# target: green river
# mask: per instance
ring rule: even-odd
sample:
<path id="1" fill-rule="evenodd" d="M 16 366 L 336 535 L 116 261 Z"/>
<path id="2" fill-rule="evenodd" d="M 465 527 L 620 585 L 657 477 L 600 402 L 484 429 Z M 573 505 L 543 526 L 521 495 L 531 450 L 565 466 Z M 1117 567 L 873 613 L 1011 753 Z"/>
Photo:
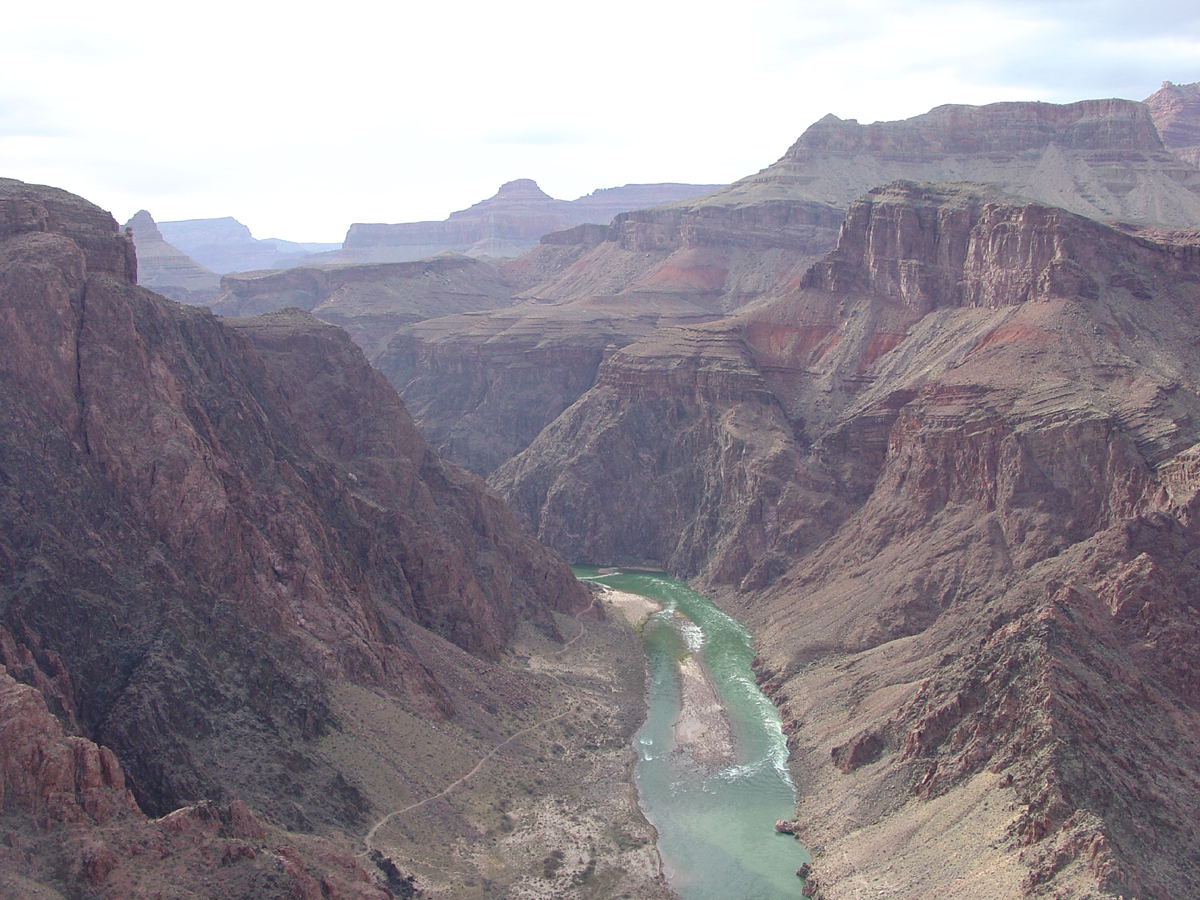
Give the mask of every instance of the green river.
<path id="1" fill-rule="evenodd" d="M 758 689 L 750 665 L 753 654 L 750 632 L 684 584 L 661 575 L 638 573 L 600 574 L 596 568 L 577 567 L 577 577 L 652 598 L 664 607 L 647 621 L 643 636 L 649 663 L 648 718 L 634 739 L 638 757 L 636 780 L 642 811 L 658 832 L 658 847 L 671 888 L 686 900 L 793 900 L 801 896 L 802 883 L 795 871 L 810 858 L 798 841 L 774 831 L 776 819 L 792 819 L 796 792 L 788 771 L 786 746 L 777 709 Z M 730 716 L 736 744 L 736 764 L 709 773 L 684 762 L 675 750 L 671 728 L 682 706 L 678 662 L 688 654 L 696 655 L 709 674 Z"/>

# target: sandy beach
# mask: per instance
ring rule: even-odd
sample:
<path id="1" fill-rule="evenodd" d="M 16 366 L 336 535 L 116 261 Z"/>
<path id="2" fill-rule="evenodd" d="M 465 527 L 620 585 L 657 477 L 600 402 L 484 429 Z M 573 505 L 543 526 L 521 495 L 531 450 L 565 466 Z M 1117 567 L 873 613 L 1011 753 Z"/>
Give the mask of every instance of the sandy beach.
<path id="1" fill-rule="evenodd" d="M 650 598 L 637 594 L 621 591 L 602 585 L 598 585 L 603 600 L 616 608 L 629 622 L 635 629 L 640 631 L 649 617 L 662 609 L 661 605 Z"/>
<path id="2" fill-rule="evenodd" d="M 689 655 L 680 662 L 682 708 L 673 725 L 673 735 L 677 745 L 677 752 L 687 752 L 696 764 L 708 770 L 713 770 L 735 764 L 735 750 L 733 733 L 727 712 L 702 664 L 694 657 Z"/>
<path id="3" fill-rule="evenodd" d="M 689 654 L 679 662 L 682 707 L 673 724 L 673 736 L 677 746 L 676 752 L 688 755 L 693 762 L 707 770 L 713 770 L 731 765 L 735 762 L 734 736 L 727 712 L 707 673 L 698 659 Z M 651 615 L 663 608 L 657 602 L 644 596 L 601 586 L 603 600 L 615 607 L 639 631 Z"/>

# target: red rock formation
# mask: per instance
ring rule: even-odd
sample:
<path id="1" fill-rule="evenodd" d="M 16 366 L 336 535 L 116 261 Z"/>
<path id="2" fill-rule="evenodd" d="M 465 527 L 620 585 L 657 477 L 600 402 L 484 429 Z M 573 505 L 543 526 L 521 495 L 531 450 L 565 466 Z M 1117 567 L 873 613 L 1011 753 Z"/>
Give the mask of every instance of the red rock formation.
<path id="1" fill-rule="evenodd" d="M 657 333 L 610 356 L 594 388 L 492 479 L 547 540 L 581 561 L 663 562 L 677 573 L 697 573 L 756 629 L 764 687 L 780 705 L 798 773 L 801 837 L 816 848 L 814 892 L 826 898 L 849 896 L 864 884 L 922 897 L 952 893 L 986 871 L 999 893 L 1171 897 L 1196 893 L 1194 818 L 1200 810 L 1200 752 L 1179 738 L 1200 723 L 1195 684 L 1196 609 L 1195 447 L 1200 441 L 1200 258 L 1193 243 L 1137 238 L 1072 214 L 982 188 L 901 184 L 874 191 L 852 206 L 835 250 L 780 299 L 728 320 Z"/>
<path id="2" fill-rule="evenodd" d="M 484 658 L 498 653 L 521 618 L 531 618 L 553 635 L 550 611 L 575 612 L 589 600 L 561 561 L 538 546 L 480 481 L 438 460 L 421 439 L 394 393 L 341 332 L 299 313 L 228 327 L 198 308 L 179 306 L 135 286 L 132 245 L 106 213 L 66 193 L 5 180 L 0 188 L 0 512 L 0 622 L 33 656 L 5 652 L 5 665 L 38 665 L 53 683 L 58 659 L 75 686 L 71 709 L 82 731 L 120 757 L 143 809 L 158 815 L 190 801 L 239 797 L 293 827 L 356 822 L 367 805 L 361 794 L 316 749 L 312 739 L 333 728 L 327 684 L 343 678 L 409 699 L 432 717 L 451 713 L 451 699 L 426 666 L 450 651 L 422 625 Z M 258 760 L 255 766 L 223 764 L 231 755 Z"/>
<path id="3" fill-rule="evenodd" d="M 222 806 L 209 802 L 179 809 L 158 820 L 148 819 L 136 806 L 114 752 L 82 737 L 68 735 L 47 708 L 40 690 L 17 682 L 0 667 L 0 824 L 7 836 L 0 850 L 1 889 L 9 896 L 56 896 L 55 891 L 114 900 L 153 896 L 156 889 L 167 885 L 194 896 L 337 897 L 383 900 L 390 896 L 351 856 L 320 840 L 300 837 L 298 850 L 274 829 L 265 826 L 238 800 Z"/>
<path id="4" fill-rule="evenodd" d="M 518 452 L 594 383 L 599 362 L 614 351 L 664 325 L 706 321 L 783 288 L 832 245 L 842 213 L 822 204 L 783 201 L 725 208 L 701 200 L 618 215 L 606 231 L 584 227 L 546 237 L 538 248 L 502 267 L 513 279 L 525 282 L 524 304 L 483 316 L 443 317 L 402 328 L 374 361 L 401 392 L 428 439 L 449 458 L 484 475 Z"/>
<path id="5" fill-rule="evenodd" d="M 1155 124 L 1165 146 L 1178 157 L 1195 166 L 1200 166 L 1200 83 L 1176 85 L 1167 80 L 1160 89 L 1144 101 L 1149 108 Z"/>

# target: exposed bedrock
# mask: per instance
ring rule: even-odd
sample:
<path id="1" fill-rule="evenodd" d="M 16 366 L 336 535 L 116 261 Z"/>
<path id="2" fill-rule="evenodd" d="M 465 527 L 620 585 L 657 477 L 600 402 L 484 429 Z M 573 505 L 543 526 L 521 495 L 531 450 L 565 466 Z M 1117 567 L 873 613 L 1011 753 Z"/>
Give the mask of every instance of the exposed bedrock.
<path id="1" fill-rule="evenodd" d="M 1193 820 L 1200 805 L 1200 749 L 1180 737 L 1200 724 L 1195 500 L 1200 436 L 1200 258 L 1192 245 L 1136 238 L 1073 214 L 973 186 L 904 184 L 874 191 L 851 207 L 838 246 L 791 294 L 726 321 L 661 331 L 610 356 L 592 389 L 491 480 L 547 542 L 580 561 L 660 562 L 677 574 L 696 575 L 755 628 L 764 687 L 781 705 L 800 785 L 800 834 L 816 853 L 813 888 L 822 898 L 849 897 L 864 886 L 928 897 L 971 886 L 972 896 L 1186 896 L 1200 888 Z"/>
<path id="2" fill-rule="evenodd" d="M 74 687 L 71 709 L 81 733 L 116 752 L 144 811 L 158 815 L 193 800 L 240 797 L 290 827 L 356 823 L 367 805 L 360 792 L 314 751 L 310 740 L 334 727 L 327 696 L 331 680 L 349 680 L 399 697 L 434 717 L 453 714 L 451 697 L 430 674 L 429 661 L 457 659 L 450 642 L 485 659 L 498 654 L 522 618 L 554 634 L 550 611 L 576 612 L 589 602 L 561 560 L 538 545 L 483 482 L 439 459 L 421 439 L 396 394 L 343 333 L 298 311 L 225 325 L 204 310 L 173 303 L 134 285 L 132 245 L 106 213 L 66 193 L 7 181 L 0 185 L 0 344 L 0 522 L 0 622 L 19 643 L 62 666 Z"/>

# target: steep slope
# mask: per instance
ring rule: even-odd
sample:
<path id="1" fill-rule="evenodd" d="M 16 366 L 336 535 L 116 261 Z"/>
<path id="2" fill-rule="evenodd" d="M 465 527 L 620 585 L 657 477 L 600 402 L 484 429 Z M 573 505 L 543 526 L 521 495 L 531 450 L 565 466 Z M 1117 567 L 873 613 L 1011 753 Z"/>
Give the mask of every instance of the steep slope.
<path id="1" fill-rule="evenodd" d="M 166 242 L 150 214 L 143 209 L 126 223 L 125 227 L 131 234 L 138 255 L 140 284 L 176 301 L 199 305 L 207 304 L 220 293 L 220 276 L 197 263 L 181 251 Z"/>
<path id="2" fill-rule="evenodd" d="M 1121 220 L 1127 228 L 1196 227 L 1200 222 L 1200 171 L 1164 150 L 1146 105 L 1123 100 L 1097 100 L 1064 105 L 1021 103 L 942 107 L 905 121 L 864 125 L 830 116 L 812 125 L 778 162 L 759 173 L 702 197 L 619 215 L 605 231 L 586 226 L 545 236 L 537 247 L 505 265 L 505 270 L 526 285 L 517 296 L 531 302 L 519 325 L 532 354 L 541 327 L 549 344 L 574 328 L 584 308 L 604 319 L 604 332 L 591 341 L 582 333 L 572 338 L 580 362 L 529 369 L 506 338 L 514 326 L 510 310 L 492 319 L 446 320 L 403 330 L 375 360 L 409 403 L 424 434 L 453 459 L 484 475 L 548 423 L 546 412 L 564 408 L 577 384 L 585 383 L 590 361 L 645 335 L 648 315 L 662 326 L 719 317 L 793 291 L 806 269 L 835 246 L 838 227 L 850 202 L 872 187 L 895 179 L 980 181 L 1102 220 Z M 521 382 L 518 393 L 507 392 L 507 379 Z M 497 447 L 501 452 L 479 452 L 478 447 Z"/>
<path id="3" fill-rule="evenodd" d="M 545 236 L 538 248 L 502 266 L 507 276 L 528 286 L 516 298 L 525 302 L 489 314 L 432 319 L 402 328 L 374 361 L 401 392 L 427 438 L 448 458 L 484 476 L 518 452 L 593 383 L 602 358 L 665 325 L 708 321 L 784 288 L 832 245 L 843 213 L 823 204 L 778 202 L 732 209 L 710 208 L 702 198 L 694 206 L 666 207 L 621 214 L 605 230 L 589 225 Z"/>
<path id="4" fill-rule="evenodd" d="M 1194 680 L 1197 632 L 1194 449 L 1200 439 L 1200 256 L 1192 243 L 1152 243 L 1063 211 L 977 187 L 900 184 L 875 191 L 851 206 L 836 249 L 787 296 L 725 321 L 661 331 L 610 356 L 594 387 L 491 479 L 548 542 L 573 559 L 607 562 L 660 562 L 679 574 L 697 574 L 757 631 L 760 670 L 784 714 L 800 789 L 800 832 L 816 853 L 814 889 L 829 898 L 884 891 L 915 898 L 968 890 L 971 896 L 1189 896 L 1200 887 L 1193 819 L 1200 804 L 1200 750 L 1183 736 L 1200 724 Z"/>
<path id="5" fill-rule="evenodd" d="M 1166 148 L 1179 158 L 1195 166 L 1200 165 L 1200 83 L 1177 85 L 1167 80 L 1160 89 L 1144 101 L 1150 111 L 1157 129 Z"/>
<path id="6" fill-rule="evenodd" d="M 588 611 L 592 601 L 557 555 L 543 549 L 481 481 L 439 459 L 420 437 L 396 395 L 343 332 L 298 311 L 223 323 L 206 311 L 173 303 L 136 286 L 133 246 L 107 213 L 63 191 L 6 180 L 0 183 L 0 588 L 0 664 L 35 693 L 4 686 L 40 725 L 12 727 L 47 746 L 3 774 L 10 850 L 26 840 L 47 848 L 67 829 L 112 847 L 102 867 L 168 880 L 175 868 L 147 870 L 139 846 L 175 846 L 181 855 L 225 852 L 231 805 L 240 801 L 266 824 L 247 855 L 230 858 L 251 881 L 256 857 L 272 872 L 286 867 L 274 846 L 301 847 L 297 871 L 321 872 L 324 849 L 282 831 L 318 831 L 356 849 L 374 821 L 409 798 L 436 793 L 522 728 L 532 733 L 502 758 L 513 775 L 528 776 L 538 721 L 556 715 L 589 742 L 601 727 L 627 733 L 616 699 L 596 703 L 579 716 L 562 699 L 564 681 L 495 664 L 514 641 L 562 650 L 559 624 Z M 90 791 L 90 778 L 38 766 L 65 753 L 98 759 L 118 835 L 88 831 L 105 825 L 83 799 L 59 798 L 58 776 Z M 21 877 L 65 891 L 124 897 L 120 881 L 86 884 L 70 845 L 62 866 L 27 861 Z M 622 746 L 612 752 L 604 778 L 581 786 L 558 774 L 564 795 L 618 783 L 600 817 L 629 818 Z M 176 847 L 167 834 L 179 807 L 195 807 L 211 838 Z M 362 742 L 383 733 L 398 747 L 434 742 L 441 754 L 406 758 L 361 753 Z M 256 896 L 289 896 L 296 879 L 254 881 Z M 199 892 L 208 862 L 179 882 Z M 493 774 L 478 796 L 491 797 L 506 782 Z M 353 859 L 332 884 L 358 877 Z M 463 840 L 486 841 L 484 833 L 463 825 Z M 43 727 L 49 708 L 59 725 Z"/>
<path id="7" fill-rule="evenodd" d="M 829 115 L 811 126 L 776 164 L 721 191 L 713 200 L 728 203 L 775 197 L 804 198 L 844 208 L 867 188 L 901 179 L 928 182 L 955 181 L 983 183 L 1096 219 L 1184 228 L 1200 223 L 1200 170 L 1172 155 L 1162 144 L 1147 105 L 1131 101 L 1106 98 L 1061 105 L 1026 102 L 997 103 L 983 106 L 945 105 L 908 120 L 863 124 Z"/>

